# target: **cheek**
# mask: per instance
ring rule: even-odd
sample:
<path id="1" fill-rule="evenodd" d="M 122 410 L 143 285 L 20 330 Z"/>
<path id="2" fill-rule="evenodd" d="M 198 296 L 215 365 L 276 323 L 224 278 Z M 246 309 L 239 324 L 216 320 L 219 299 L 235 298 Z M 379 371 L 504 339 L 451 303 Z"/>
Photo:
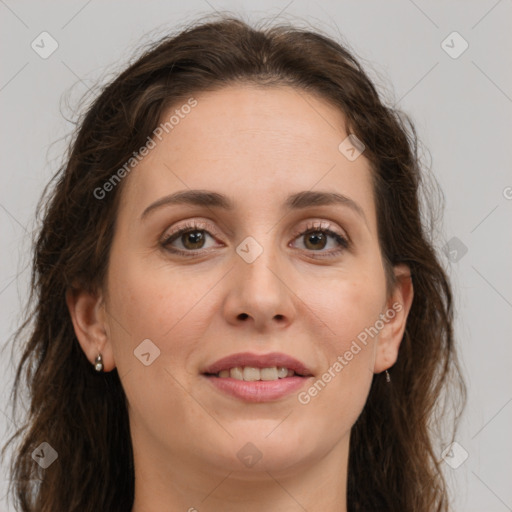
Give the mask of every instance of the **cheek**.
<path id="1" fill-rule="evenodd" d="M 146 338 L 155 339 L 155 343 L 173 337 L 172 333 L 183 328 L 189 321 L 197 304 L 203 302 L 209 291 L 216 283 L 205 274 L 200 278 L 189 268 L 171 268 L 164 265 L 153 267 L 147 264 L 141 259 L 126 262 L 110 275 L 111 303 L 112 309 L 118 313 L 119 320 L 133 338 L 142 340 Z"/>
<path id="2" fill-rule="evenodd" d="M 131 375 L 131 381 L 144 384 L 147 390 L 154 388 L 155 395 L 161 382 L 158 393 L 162 393 L 162 386 L 169 390 L 180 387 L 169 374 L 181 373 L 180 382 L 185 384 L 190 376 L 186 374 L 193 365 L 194 354 L 201 350 L 205 332 L 212 320 L 211 316 L 219 313 L 213 302 L 215 298 L 214 287 L 221 277 L 213 272 L 199 272 L 191 266 L 178 268 L 163 264 L 150 265 L 141 258 L 126 258 L 122 265 L 111 264 L 112 272 L 109 277 L 110 305 L 112 315 L 111 330 L 115 361 L 120 375 Z M 137 356 L 148 351 L 155 361 L 146 367 Z"/>
<path id="3" fill-rule="evenodd" d="M 168 430 L 178 436 L 176 418 L 187 422 L 204 421 L 200 409 L 195 408 L 192 401 L 184 391 L 189 377 L 186 373 L 191 355 L 197 350 L 200 335 L 209 319 L 204 314 L 209 292 L 213 285 L 206 275 L 203 280 L 186 271 L 171 271 L 166 267 L 150 268 L 141 261 L 126 261 L 121 265 L 112 265 L 113 270 L 109 278 L 111 320 L 110 324 L 115 362 L 134 418 L 138 419 L 134 424 L 144 424 L 149 417 L 154 424 L 167 425 Z M 154 361 L 146 366 L 139 358 L 143 352 L 139 347 L 145 347 L 144 352 L 149 352 L 149 359 Z"/>
<path id="4" fill-rule="evenodd" d="M 341 276 L 332 276 L 328 279 L 316 281 L 317 286 L 306 286 L 313 283 L 305 283 L 305 287 L 300 296 L 307 297 L 306 304 L 312 313 L 314 313 L 325 327 L 324 331 L 330 346 L 339 354 L 348 349 L 352 341 L 367 328 L 374 325 L 378 318 L 385 300 L 385 283 L 384 274 L 361 272 L 351 272 Z"/>
<path id="5" fill-rule="evenodd" d="M 323 353 L 324 371 L 302 397 L 302 403 L 315 403 L 318 408 L 332 409 L 328 415 L 340 428 L 349 428 L 357 418 L 364 406 L 373 377 L 374 349 L 378 334 L 375 330 L 385 297 L 385 285 L 384 276 L 377 273 L 369 275 L 363 272 L 338 279 L 331 279 L 321 290 L 317 289 L 315 293 L 309 293 L 307 304 L 326 328 L 324 337 L 318 339 L 318 347 Z"/>

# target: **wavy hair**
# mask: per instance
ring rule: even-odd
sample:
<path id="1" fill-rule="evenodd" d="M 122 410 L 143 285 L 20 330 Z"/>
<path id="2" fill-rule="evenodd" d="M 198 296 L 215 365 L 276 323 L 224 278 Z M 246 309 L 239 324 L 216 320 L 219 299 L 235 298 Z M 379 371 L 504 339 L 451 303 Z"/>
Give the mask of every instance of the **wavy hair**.
<path id="1" fill-rule="evenodd" d="M 22 349 L 10 398 L 15 418 L 21 383 L 26 384 L 30 402 L 22 423 L 3 448 L 2 455 L 16 438 L 18 442 L 11 461 L 9 491 L 14 497 L 19 512 L 98 512 L 125 512 L 132 509 L 134 494 L 134 465 L 125 395 L 116 369 L 97 374 L 77 341 L 65 299 L 66 292 L 76 285 L 93 292 L 103 286 L 120 198 L 126 178 L 100 201 L 94 194 L 149 138 L 168 109 L 194 94 L 245 82 L 265 87 L 285 86 L 320 97 L 345 114 L 347 130 L 365 143 L 365 156 L 370 162 L 377 215 L 379 243 L 385 267 L 389 293 L 394 284 L 393 265 L 404 263 L 410 267 L 415 294 L 390 384 L 385 383 L 384 374 L 374 375 L 366 405 L 351 431 L 348 470 L 347 503 L 349 512 L 391 511 L 412 512 L 446 512 L 450 501 L 438 445 L 444 434 L 441 422 L 450 396 L 461 409 L 449 423 L 453 440 L 466 399 L 466 388 L 457 358 L 453 329 L 452 287 L 435 250 L 433 236 L 433 209 L 428 203 L 439 189 L 425 187 L 427 174 L 419 154 L 417 133 L 407 114 L 392 106 L 387 106 L 352 51 L 319 31 L 285 24 L 257 28 L 236 17 L 224 14 L 218 19 L 198 21 L 147 46 L 129 66 L 106 85 L 79 118 L 63 164 L 46 187 L 35 211 L 42 222 L 35 239 L 26 317 L 13 336 L 13 348 Z M 58 461 L 43 470 L 30 455 L 44 441 L 58 453 Z"/>

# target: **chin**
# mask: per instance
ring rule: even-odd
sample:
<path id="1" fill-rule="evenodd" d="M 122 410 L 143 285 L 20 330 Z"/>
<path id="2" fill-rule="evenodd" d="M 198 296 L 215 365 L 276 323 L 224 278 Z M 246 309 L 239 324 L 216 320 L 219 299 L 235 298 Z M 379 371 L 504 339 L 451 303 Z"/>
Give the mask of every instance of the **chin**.
<path id="1" fill-rule="evenodd" d="M 306 435 L 301 436 L 302 442 L 296 438 L 297 430 L 293 433 L 285 429 L 280 435 L 275 435 L 276 431 L 265 437 L 271 429 L 260 429 L 241 430 L 237 433 L 230 431 L 235 437 L 227 439 L 221 444 L 214 443 L 215 451 L 210 452 L 211 464 L 219 467 L 224 471 L 233 471 L 240 480 L 265 480 L 269 478 L 268 472 L 274 475 L 278 473 L 282 476 L 293 473 L 302 467 L 311 464 L 316 458 L 320 459 L 324 451 L 319 446 L 316 454 L 314 446 L 308 446 Z M 273 421 L 273 429 L 280 422 Z"/>

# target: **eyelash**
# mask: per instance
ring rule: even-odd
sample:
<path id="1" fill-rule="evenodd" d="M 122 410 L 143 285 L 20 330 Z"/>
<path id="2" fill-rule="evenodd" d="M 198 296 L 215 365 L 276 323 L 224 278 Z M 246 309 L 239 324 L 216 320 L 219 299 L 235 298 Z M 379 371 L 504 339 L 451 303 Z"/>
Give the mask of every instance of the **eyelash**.
<path id="1" fill-rule="evenodd" d="M 172 253 L 184 256 L 194 256 L 206 251 L 202 249 L 195 251 L 186 251 L 169 247 L 170 243 L 180 238 L 180 236 L 188 232 L 197 231 L 204 231 L 213 237 L 209 231 L 205 228 L 211 227 L 207 224 L 200 224 L 193 222 L 186 225 L 175 232 L 171 233 L 165 237 L 161 242 L 162 247 L 166 250 Z M 328 225 L 324 227 L 312 224 L 308 224 L 305 230 L 301 231 L 295 233 L 293 240 L 301 236 L 304 236 L 311 233 L 323 233 L 334 238 L 341 248 L 330 252 L 325 256 L 323 252 L 313 257 L 318 258 L 327 258 L 336 256 L 345 250 L 350 248 L 350 244 L 348 240 L 338 233 L 330 229 Z M 310 251 L 314 253 L 319 251 Z"/>

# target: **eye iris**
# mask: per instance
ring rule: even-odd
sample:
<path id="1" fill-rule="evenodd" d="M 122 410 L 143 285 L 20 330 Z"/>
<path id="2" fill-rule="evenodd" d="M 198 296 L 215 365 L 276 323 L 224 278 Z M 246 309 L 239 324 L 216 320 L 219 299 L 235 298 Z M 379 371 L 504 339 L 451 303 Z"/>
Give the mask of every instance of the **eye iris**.
<path id="1" fill-rule="evenodd" d="M 322 249 L 325 247 L 326 241 L 326 237 L 323 233 L 319 232 L 312 232 L 307 235 L 306 236 L 306 247 L 308 246 L 310 241 L 313 240 L 319 240 L 324 242 L 321 246 L 313 244 L 313 249 L 318 248 Z"/>
<path id="2" fill-rule="evenodd" d="M 191 231 L 186 233 L 182 235 L 182 239 L 184 242 L 184 246 L 190 249 L 197 249 L 201 248 L 204 243 L 204 236 L 201 230 Z M 191 240 L 192 247 L 184 241 L 189 241 L 187 240 Z M 196 246 L 197 243 L 200 246 Z"/>

